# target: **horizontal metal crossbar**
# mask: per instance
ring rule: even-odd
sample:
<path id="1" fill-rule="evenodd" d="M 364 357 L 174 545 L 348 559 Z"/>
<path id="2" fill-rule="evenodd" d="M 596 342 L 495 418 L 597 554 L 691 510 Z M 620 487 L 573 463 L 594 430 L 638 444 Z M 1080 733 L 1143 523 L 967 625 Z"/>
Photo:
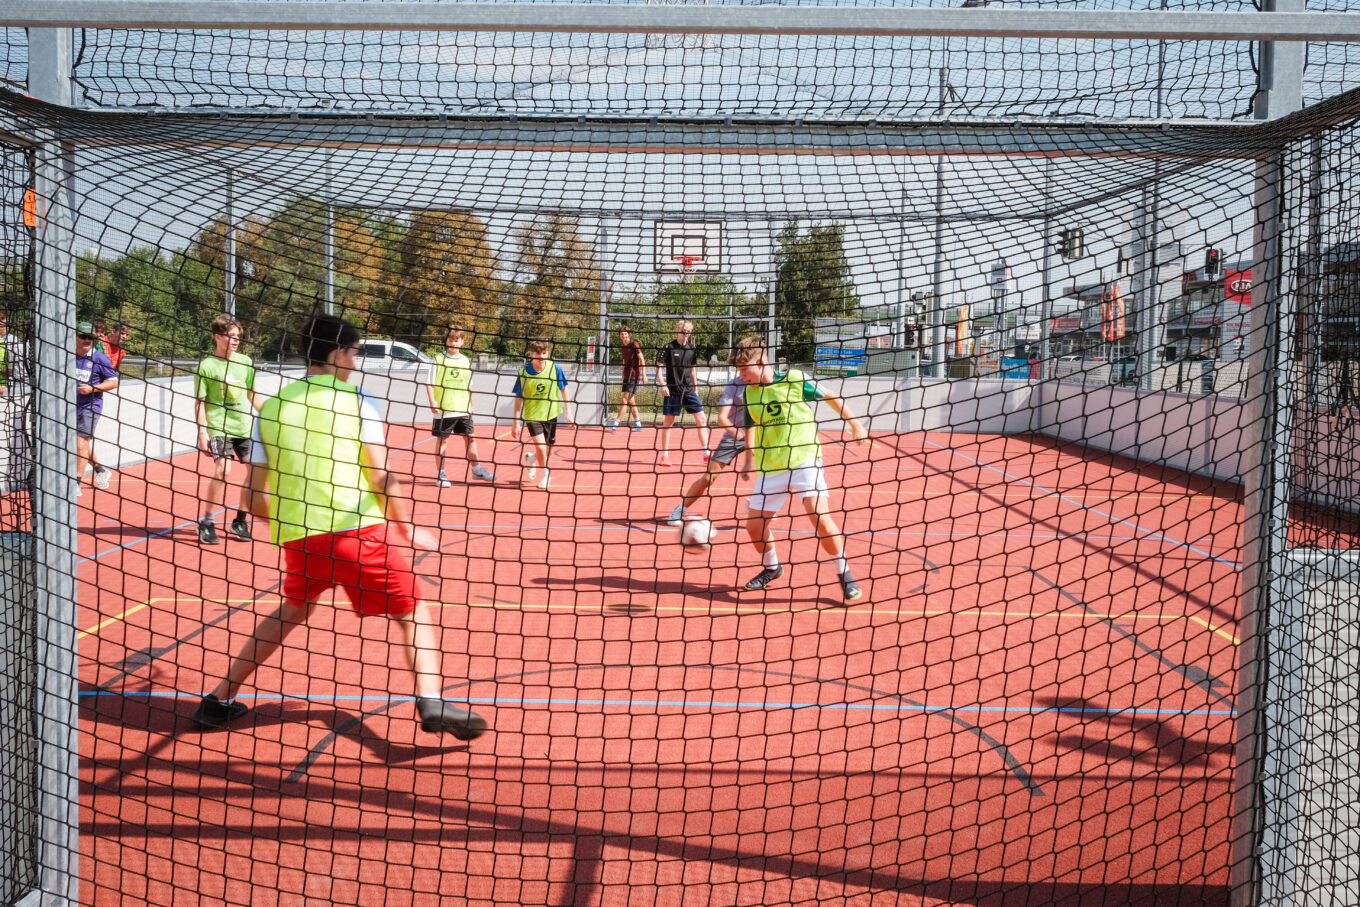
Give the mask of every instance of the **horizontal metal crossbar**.
<path id="1" fill-rule="evenodd" d="M 1146 10 L 1129 11 L 1056 9 L 825 7 L 773 5 L 754 6 L 536 2 L 450 3 L 413 2 L 361 3 L 321 0 L 317 2 L 162 0 L 0 0 L 0 25 L 19 27 L 175 28 L 634 33 L 1028 37 L 1230 41 L 1360 41 L 1360 17 L 1350 13 L 1222 11 L 1214 12 Z"/>

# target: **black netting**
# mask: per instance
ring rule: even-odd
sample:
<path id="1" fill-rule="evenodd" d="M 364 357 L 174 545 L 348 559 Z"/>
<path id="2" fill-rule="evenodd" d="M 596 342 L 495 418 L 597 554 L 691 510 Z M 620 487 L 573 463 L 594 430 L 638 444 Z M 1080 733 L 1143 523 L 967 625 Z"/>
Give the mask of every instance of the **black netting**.
<path id="1" fill-rule="evenodd" d="M 82 902 L 563 903 L 1325 904 L 1355 890 L 1353 824 L 1354 559 L 1360 546 L 1360 328 L 1355 143 L 1360 114 L 1345 56 L 1308 59 L 1323 104 L 1276 123 L 1249 122 L 1253 56 L 1239 44 L 481 36 L 84 31 L 77 74 L 92 105 L 235 108 L 232 112 L 59 110 L 4 92 L 3 291 L 18 352 L 0 375 L 31 397 L 4 437 L 20 476 L 7 489 L 18 605 L 46 600 L 26 571 L 66 563 L 77 588 Z"/>
<path id="2" fill-rule="evenodd" d="M 3 48 L 0 52 L 0 81 L 21 89 L 27 84 L 28 54 L 27 36 L 25 30 L 6 26 L 3 30 Z"/>

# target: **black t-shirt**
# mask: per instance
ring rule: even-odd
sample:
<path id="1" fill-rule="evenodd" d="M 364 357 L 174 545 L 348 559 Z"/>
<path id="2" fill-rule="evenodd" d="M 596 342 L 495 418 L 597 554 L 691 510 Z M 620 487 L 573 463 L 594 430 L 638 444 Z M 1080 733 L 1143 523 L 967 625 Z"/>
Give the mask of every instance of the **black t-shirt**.
<path id="1" fill-rule="evenodd" d="M 656 365 L 664 367 L 665 384 L 673 392 L 695 391 L 691 378 L 691 371 L 697 360 L 697 353 L 693 345 L 683 345 L 673 339 L 660 352 Z"/>

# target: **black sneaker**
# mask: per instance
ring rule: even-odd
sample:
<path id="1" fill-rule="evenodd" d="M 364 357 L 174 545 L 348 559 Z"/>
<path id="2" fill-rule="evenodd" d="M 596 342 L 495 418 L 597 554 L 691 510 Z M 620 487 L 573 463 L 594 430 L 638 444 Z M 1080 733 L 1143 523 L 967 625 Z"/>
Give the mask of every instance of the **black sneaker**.
<path id="1" fill-rule="evenodd" d="M 839 576 L 844 595 L 844 600 L 848 602 L 859 599 L 863 594 L 861 589 L 857 583 L 851 572 L 847 570 Z"/>
<path id="2" fill-rule="evenodd" d="M 235 700 L 228 704 L 224 704 L 213 693 L 204 696 L 199 708 L 192 714 L 191 719 L 200 726 L 206 728 L 218 728 L 244 715 L 250 709 L 244 703 Z"/>
<path id="3" fill-rule="evenodd" d="M 219 543 L 219 538 L 212 522 L 208 521 L 200 521 L 198 525 L 198 537 L 201 544 L 210 545 L 214 545 Z"/>
<path id="4" fill-rule="evenodd" d="M 246 520 L 237 518 L 231 524 L 231 531 L 234 537 L 241 541 L 251 541 L 252 537 L 249 525 Z"/>
<path id="5" fill-rule="evenodd" d="M 481 735 L 488 727 L 486 720 L 475 712 L 458 707 L 443 699 L 417 699 L 417 709 L 422 730 L 434 733 L 449 733 L 461 740 L 471 740 Z"/>
<path id="6" fill-rule="evenodd" d="M 781 577 L 784 571 L 782 565 L 771 568 L 766 568 L 746 583 L 744 587 L 747 591 L 756 591 L 764 589 L 769 583 Z"/>

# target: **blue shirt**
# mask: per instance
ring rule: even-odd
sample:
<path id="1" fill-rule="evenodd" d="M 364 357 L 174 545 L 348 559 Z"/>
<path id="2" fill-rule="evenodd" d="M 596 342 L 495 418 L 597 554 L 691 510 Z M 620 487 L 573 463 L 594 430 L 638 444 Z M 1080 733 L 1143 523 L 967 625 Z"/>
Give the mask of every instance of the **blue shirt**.
<path id="1" fill-rule="evenodd" d="M 556 365 L 557 377 L 557 381 L 559 389 L 565 389 L 568 383 L 565 375 L 560 365 Z M 517 377 L 512 392 L 514 395 L 519 396 L 522 394 L 520 377 Z M 531 360 L 525 367 L 524 371 L 531 375 L 538 374 Z"/>

